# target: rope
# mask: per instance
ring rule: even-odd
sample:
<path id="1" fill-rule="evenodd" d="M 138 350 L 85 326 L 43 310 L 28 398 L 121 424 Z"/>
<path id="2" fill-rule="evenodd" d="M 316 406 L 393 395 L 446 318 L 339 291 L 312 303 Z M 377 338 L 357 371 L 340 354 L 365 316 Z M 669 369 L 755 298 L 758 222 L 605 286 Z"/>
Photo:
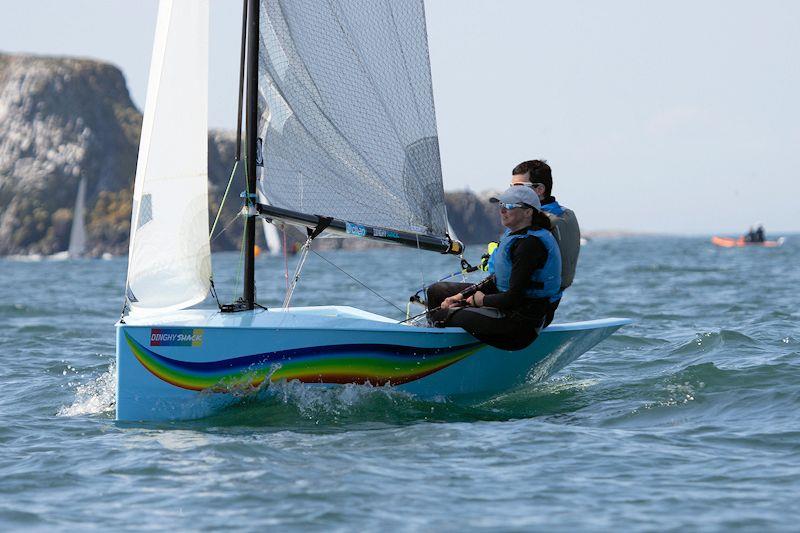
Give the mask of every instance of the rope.
<path id="1" fill-rule="evenodd" d="M 493 275 L 460 291 L 461 294 L 465 296 L 474 294 L 478 290 L 482 289 L 484 285 L 494 278 Z M 433 309 L 427 310 L 422 313 L 398 322 L 398 324 L 402 324 L 423 316 L 429 313 L 433 313 L 442 309 L 442 307 L 440 306 Z M 456 307 L 462 307 L 466 305 L 466 302 L 462 300 L 463 303 L 459 302 L 460 305 L 456 305 Z"/>
<path id="2" fill-rule="evenodd" d="M 233 224 L 235 222 L 239 219 L 241 213 L 237 213 L 226 225 L 219 233 L 210 240 L 210 242 L 213 242 L 226 232 Z"/>
<path id="3" fill-rule="evenodd" d="M 410 299 L 406 306 L 406 320 L 409 320 L 411 316 L 410 311 L 411 313 L 411 305 L 413 301 L 411 300 Z"/>
<path id="4" fill-rule="evenodd" d="M 126 314 L 129 310 L 127 295 L 126 295 L 124 299 L 123 306 L 121 312 L 119 321 L 124 324 L 125 324 L 125 320 L 124 319 L 126 315 Z"/>
<path id="5" fill-rule="evenodd" d="M 419 266 L 420 266 L 421 285 L 423 292 L 426 286 L 424 272 L 424 266 L 423 255 L 421 255 L 421 249 L 419 243 L 419 235 L 415 234 L 416 241 L 418 253 L 418 257 L 420 258 Z"/>
<path id="6" fill-rule="evenodd" d="M 479 269 L 477 267 L 473 266 L 468 263 L 462 256 L 461 259 L 461 269 L 458 271 L 443 277 L 439 279 L 430 285 L 424 286 L 416 292 L 414 296 L 417 297 L 422 293 L 424 293 L 426 289 L 435 284 L 441 282 L 445 281 L 459 275 L 461 275 L 464 282 L 468 281 L 467 280 L 467 274 L 471 273 Z"/>
<path id="7" fill-rule="evenodd" d="M 283 242 L 283 250 L 285 273 L 285 283 L 286 289 L 288 292 L 289 284 L 288 258 L 287 241 L 287 236 L 285 223 L 282 228 Z"/>
<path id="8" fill-rule="evenodd" d="M 437 308 L 429 310 L 430 311 L 427 310 L 421 313 L 406 319 L 402 321 L 399 321 L 398 324 L 402 324 L 416 319 L 428 314 L 429 313 L 433 313 L 440 310 L 441 308 L 442 307 L 437 307 Z"/>
<path id="9" fill-rule="evenodd" d="M 407 312 L 359 280 L 337 265 L 315 251 L 311 249 L 311 252 L 339 270 L 340 271 L 349 277 L 354 281 L 371 292 L 390 305 L 402 313 L 406 313 Z"/>
<path id="10" fill-rule="evenodd" d="M 235 161 L 224 195 L 210 232 L 210 237 L 213 236 L 214 231 L 220 216 L 231 186 L 236 170 L 238 166 L 238 161 Z"/>
<path id="11" fill-rule="evenodd" d="M 219 309 L 222 310 L 223 307 L 221 303 L 217 294 L 213 280 L 213 276 L 210 281 L 210 291 L 212 295 L 215 299 L 217 303 Z"/>
<path id="12" fill-rule="evenodd" d="M 411 320 L 418 317 L 409 317 L 410 313 L 410 304 L 415 298 L 419 300 L 418 296 L 421 292 L 424 293 L 426 288 L 426 285 L 424 273 L 424 264 L 422 260 L 421 250 L 419 244 L 419 238 L 418 234 L 415 234 L 416 241 L 418 254 L 417 254 L 420 259 L 419 265 L 420 269 L 421 284 L 421 288 L 415 293 L 409 301 L 406 313 L 406 320 L 401 323 Z"/>
<path id="13" fill-rule="evenodd" d="M 463 252 L 459 256 L 461 269 L 460 271 L 462 279 L 462 283 L 467 281 L 467 273 L 477 270 L 477 267 L 472 267 L 464 257 Z M 466 269 L 465 267 L 466 264 Z"/>

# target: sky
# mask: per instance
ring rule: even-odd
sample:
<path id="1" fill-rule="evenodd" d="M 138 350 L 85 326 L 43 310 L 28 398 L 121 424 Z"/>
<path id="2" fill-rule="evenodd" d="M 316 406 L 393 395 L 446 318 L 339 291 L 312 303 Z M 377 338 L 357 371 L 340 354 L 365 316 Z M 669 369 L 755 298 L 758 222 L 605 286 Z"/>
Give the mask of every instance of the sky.
<path id="1" fill-rule="evenodd" d="M 684 234 L 741 233 L 757 220 L 764 223 L 769 235 L 800 231 L 800 30 L 800 1 L 641 1 L 427 0 L 426 10 L 445 190 L 481 190 L 506 188 L 512 168 L 523 159 L 546 158 L 553 168 L 555 196 L 576 212 L 584 230 L 621 230 Z M 90 57 L 112 62 L 124 70 L 134 102 L 143 108 L 157 9 L 156 0 L 42 0 L 34 2 L 0 0 L 0 51 Z M 211 0 L 210 126 L 233 129 L 235 122 L 241 18 L 241 0 Z"/>

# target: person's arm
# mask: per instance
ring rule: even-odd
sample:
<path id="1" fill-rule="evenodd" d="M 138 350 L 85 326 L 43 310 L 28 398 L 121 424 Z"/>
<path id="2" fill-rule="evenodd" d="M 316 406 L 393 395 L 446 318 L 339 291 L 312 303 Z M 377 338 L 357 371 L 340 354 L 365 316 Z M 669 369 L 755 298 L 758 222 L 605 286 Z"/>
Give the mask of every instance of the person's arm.
<path id="1" fill-rule="evenodd" d="M 478 295 L 476 304 L 501 309 L 509 309 L 522 304 L 525 298 L 525 293 L 530 286 L 534 271 L 543 267 L 547 259 L 547 251 L 541 240 L 533 235 L 516 240 L 511 251 L 512 263 L 512 269 L 508 291 L 492 294 L 485 294 L 482 299 Z"/>
<path id="2" fill-rule="evenodd" d="M 480 291 L 489 292 L 496 291 L 494 283 L 494 275 L 490 275 L 490 276 L 454 295 L 447 298 L 442 302 L 441 307 L 445 309 L 455 306 L 460 305 L 459 302 L 466 300 L 468 305 L 473 305 L 472 301 L 469 300 L 473 295 Z"/>

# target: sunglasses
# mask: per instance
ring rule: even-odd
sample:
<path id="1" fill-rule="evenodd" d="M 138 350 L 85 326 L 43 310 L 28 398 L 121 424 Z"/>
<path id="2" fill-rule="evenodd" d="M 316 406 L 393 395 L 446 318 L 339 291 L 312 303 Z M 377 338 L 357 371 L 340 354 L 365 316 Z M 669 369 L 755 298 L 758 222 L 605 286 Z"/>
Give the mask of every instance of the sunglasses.
<path id="1" fill-rule="evenodd" d="M 541 183 L 511 183 L 510 186 L 523 186 L 528 187 L 534 189 L 540 186 L 545 186 Z"/>
<path id="2" fill-rule="evenodd" d="M 516 208 L 528 208 L 528 206 L 516 203 L 498 203 L 498 207 L 502 210 L 512 210 Z"/>

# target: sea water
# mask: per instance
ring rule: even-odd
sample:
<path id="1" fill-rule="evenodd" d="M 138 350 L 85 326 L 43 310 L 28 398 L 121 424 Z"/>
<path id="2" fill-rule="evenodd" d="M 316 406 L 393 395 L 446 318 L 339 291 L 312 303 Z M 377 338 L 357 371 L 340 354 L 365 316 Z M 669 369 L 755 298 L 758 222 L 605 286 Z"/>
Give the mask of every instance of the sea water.
<path id="1" fill-rule="evenodd" d="M 556 322 L 617 316 L 636 320 L 545 383 L 528 385 L 473 405 L 421 400 L 383 388 L 348 386 L 319 391 L 294 382 L 271 386 L 264 394 L 208 419 L 183 423 L 137 424 L 115 422 L 114 326 L 121 311 L 126 259 L 27 262 L 0 260 L 0 529 L 178 529 L 373 530 L 729 530 L 796 530 L 800 515 L 800 237 L 790 238 L 782 249 L 720 249 L 701 238 L 639 237 L 594 240 L 582 248 L 577 278 L 558 310 Z M 318 252 L 351 276 L 311 254 L 295 293 L 293 305 L 344 304 L 403 319 L 408 298 L 422 284 L 459 269 L 454 258 L 399 248 Z M 279 306 L 297 258 L 257 258 L 259 302 Z M 224 302 L 238 296 L 238 253 L 214 255 L 217 288 Z"/>

